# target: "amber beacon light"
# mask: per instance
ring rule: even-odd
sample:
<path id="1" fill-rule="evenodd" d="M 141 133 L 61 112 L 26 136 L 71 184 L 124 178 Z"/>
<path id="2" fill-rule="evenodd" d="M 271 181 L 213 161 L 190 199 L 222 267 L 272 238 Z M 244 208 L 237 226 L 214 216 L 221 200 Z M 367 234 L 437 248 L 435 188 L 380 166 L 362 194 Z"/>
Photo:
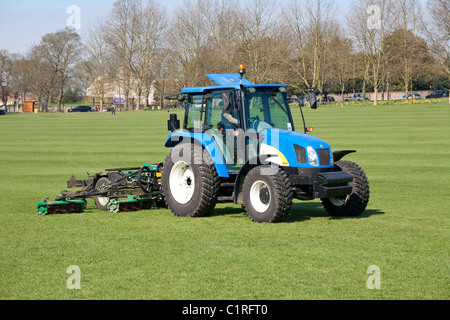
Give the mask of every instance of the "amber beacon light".
<path id="1" fill-rule="evenodd" d="M 246 72 L 246 66 L 243 64 L 242 63 L 239 67 L 239 74 L 244 75 Z"/>

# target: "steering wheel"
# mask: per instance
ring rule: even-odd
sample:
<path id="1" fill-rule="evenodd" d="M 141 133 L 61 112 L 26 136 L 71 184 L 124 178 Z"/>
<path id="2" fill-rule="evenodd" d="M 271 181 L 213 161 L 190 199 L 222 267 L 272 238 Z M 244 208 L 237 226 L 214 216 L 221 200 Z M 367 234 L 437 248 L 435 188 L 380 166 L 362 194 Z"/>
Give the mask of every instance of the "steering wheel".
<path id="1" fill-rule="evenodd" d="M 218 129 L 223 131 L 228 129 L 237 130 L 239 127 L 239 123 L 237 124 L 235 124 L 225 118 L 225 124 L 223 120 L 217 124 L 217 127 Z"/>
<path id="2" fill-rule="evenodd" d="M 257 116 L 249 118 L 249 125 L 250 123 L 249 127 L 255 130 L 256 131 L 257 131 L 258 123 L 259 121 L 260 123 L 260 120 L 259 116 Z"/>

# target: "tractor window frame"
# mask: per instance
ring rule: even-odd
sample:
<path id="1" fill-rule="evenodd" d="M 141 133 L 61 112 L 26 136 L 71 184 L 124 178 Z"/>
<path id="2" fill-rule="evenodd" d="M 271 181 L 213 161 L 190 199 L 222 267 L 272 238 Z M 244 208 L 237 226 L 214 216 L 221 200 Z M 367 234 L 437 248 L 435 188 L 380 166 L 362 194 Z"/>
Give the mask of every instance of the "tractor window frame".
<path id="1" fill-rule="evenodd" d="M 205 99 L 205 94 L 201 93 L 194 93 L 188 95 L 186 100 L 185 111 L 185 115 L 184 120 L 183 129 L 189 131 L 193 131 L 202 130 L 203 118 Z M 190 120 L 190 115 L 192 115 L 192 105 L 198 105 L 198 103 L 194 103 L 194 101 L 200 101 L 201 96 L 201 101 L 200 106 L 198 111 L 198 119 L 194 119 Z M 200 127 L 195 127 L 196 122 L 200 124 Z"/>

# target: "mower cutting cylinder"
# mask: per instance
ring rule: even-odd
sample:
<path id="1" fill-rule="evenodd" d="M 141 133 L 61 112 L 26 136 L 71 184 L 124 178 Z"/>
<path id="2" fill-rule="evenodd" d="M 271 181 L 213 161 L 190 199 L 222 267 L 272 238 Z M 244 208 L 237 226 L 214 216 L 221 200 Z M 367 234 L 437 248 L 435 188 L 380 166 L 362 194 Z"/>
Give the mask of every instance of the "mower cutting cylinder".
<path id="1" fill-rule="evenodd" d="M 82 200 L 57 201 L 52 202 L 46 201 L 48 200 L 44 200 L 37 203 L 37 214 L 43 215 L 54 214 L 80 213 L 84 212 L 86 205 L 86 201 Z"/>
<path id="2" fill-rule="evenodd" d="M 111 199 L 107 205 L 108 211 L 113 213 L 124 212 L 131 212 L 143 210 L 150 210 L 155 207 L 155 203 L 153 200 L 143 199 L 138 199 L 131 196 L 128 199 L 124 200 Z"/>

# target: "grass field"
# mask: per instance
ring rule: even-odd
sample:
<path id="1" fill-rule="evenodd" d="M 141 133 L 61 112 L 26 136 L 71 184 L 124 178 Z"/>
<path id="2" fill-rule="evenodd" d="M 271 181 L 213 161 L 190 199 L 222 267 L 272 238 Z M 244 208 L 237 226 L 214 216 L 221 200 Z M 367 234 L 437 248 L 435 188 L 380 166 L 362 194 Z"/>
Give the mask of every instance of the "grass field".
<path id="1" fill-rule="evenodd" d="M 90 199 L 85 213 L 69 215 L 37 216 L 35 207 L 38 200 L 59 195 L 73 172 L 78 179 L 87 178 L 86 171 L 98 172 L 111 167 L 138 166 L 146 162 L 162 162 L 168 150 L 164 149 L 168 112 L 123 112 L 114 117 L 107 113 L 77 114 L 32 114 L 0 116 L 0 299 L 288 299 L 450 299 L 449 259 L 450 123 L 450 104 L 423 104 L 374 107 L 325 107 L 318 110 L 305 110 L 307 124 L 315 127 L 314 135 L 330 143 L 334 150 L 357 149 L 358 153 L 347 157 L 364 168 L 371 183 L 371 199 L 366 212 L 359 218 L 332 218 L 326 215 L 319 201 L 307 202 L 295 201 L 289 221 L 278 224 L 253 224 L 238 205 L 219 204 L 211 217 L 191 219 L 174 217 L 167 209 L 115 214 L 98 211 Z M 377 265 L 381 272 L 381 290 L 369 290 L 366 285 L 368 266 Z M 81 271 L 81 290 L 67 289 L 67 267 L 77 265 Z M 297 130 L 302 124 L 298 109 L 293 109 Z"/>

